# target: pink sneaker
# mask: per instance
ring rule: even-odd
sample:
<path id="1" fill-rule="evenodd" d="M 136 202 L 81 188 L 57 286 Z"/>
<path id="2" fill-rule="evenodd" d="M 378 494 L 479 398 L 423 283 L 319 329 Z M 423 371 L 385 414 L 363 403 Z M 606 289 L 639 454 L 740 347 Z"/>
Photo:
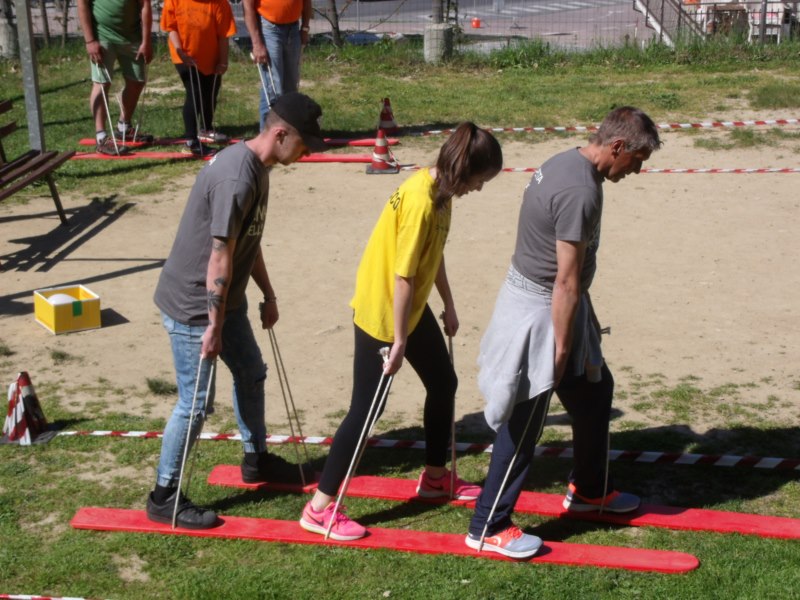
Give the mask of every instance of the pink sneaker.
<path id="1" fill-rule="evenodd" d="M 346 541 L 360 539 L 366 535 L 366 529 L 345 515 L 346 510 L 344 506 L 340 505 L 336 513 L 335 521 L 330 534 L 330 538 L 340 541 Z M 320 512 L 314 511 L 310 501 L 305 506 L 299 523 L 302 528 L 308 531 L 325 535 L 332 517 L 335 503 L 331 502 Z"/>
<path id="2" fill-rule="evenodd" d="M 424 469 L 419 478 L 416 491 L 419 496 L 427 498 L 450 497 L 451 475 L 448 469 L 443 476 L 437 479 L 431 478 Z M 454 484 L 455 490 L 452 498 L 460 500 L 476 500 L 482 491 L 480 486 L 466 482 L 456 476 Z"/>

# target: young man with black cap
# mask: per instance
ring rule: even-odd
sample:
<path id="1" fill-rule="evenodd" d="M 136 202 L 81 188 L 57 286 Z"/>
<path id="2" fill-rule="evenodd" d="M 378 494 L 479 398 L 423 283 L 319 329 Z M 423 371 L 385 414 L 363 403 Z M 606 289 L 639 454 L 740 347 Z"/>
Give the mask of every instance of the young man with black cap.
<path id="1" fill-rule="evenodd" d="M 245 453 L 241 468 L 244 482 L 263 482 L 281 466 L 281 460 L 267 453 L 264 402 L 266 368 L 247 315 L 246 287 L 251 277 L 264 295 L 260 308 L 261 328 L 271 328 L 279 318 L 276 295 L 270 281 L 260 245 L 265 223 L 271 167 L 278 163 L 287 165 L 312 152 L 327 149 L 320 132 L 321 107 L 309 97 L 296 92 L 283 96 L 274 103 L 265 127 L 257 137 L 222 150 L 201 171 L 191 191 L 171 251 L 160 276 L 154 297 L 170 339 L 178 384 L 178 400 L 164 432 L 156 484 L 147 501 L 147 516 L 154 521 L 171 524 L 177 504 L 177 526 L 200 530 L 217 525 L 215 512 L 196 506 L 178 490 L 183 462 L 207 415 L 213 411 L 214 380 L 211 366 L 219 355 L 233 376 L 233 403 Z"/>

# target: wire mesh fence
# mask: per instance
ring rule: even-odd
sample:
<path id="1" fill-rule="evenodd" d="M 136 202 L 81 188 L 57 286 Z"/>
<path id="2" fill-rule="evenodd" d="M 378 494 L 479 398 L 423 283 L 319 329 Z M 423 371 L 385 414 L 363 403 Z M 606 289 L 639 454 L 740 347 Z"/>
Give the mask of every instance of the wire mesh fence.
<path id="1" fill-rule="evenodd" d="M 649 40 L 655 32 L 646 27 L 644 16 L 635 10 L 632 0 L 463 0 L 459 2 L 451 1 L 444 12 L 444 20 L 457 28 L 467 43 L 487 38 L 537 38 L 559 46 L 585 49 L 594 45 L 613 45 L 637 39 Z M 387 32 L 406 34 L 422 34 L 427 26 L 433 22 L 431 0 L 382 0 L 375 2 L 356 1 L 345 4 L 340 10 L 339 24 L 342 29 L 350 31 Z M 315 6 L 321 15 L 316 24 L 321 30 L 331 26 L 325 18 L 330 12 L 329 6 Z"/>
<path id="2" fill-rule="evenodd" d="M 654 39 L 671 44 L 678 39 L 735 35 L 748 42 L 781 42 L 798 35 L 797 2 L 770 2 L 763 0 L 744 2 L 712 2 L 705 0 L 441 0 L 442 20 L 456 29 L 462 46 L 499 43 L 513 39 L 537 39 L 558 47 L 577 50 L 632 44 L 646 44 Z M 434 0 L 313 0 L 315 16 L 311 23 L 311 34 L 332 37 L 334 27 L 339 29 L 342 38 L 351 43 L 367 43 L 386 36 L 395 37 L 421 35 L 434 20 Z M 75 0 L 30 0 L 34 34 L 48 45 L 63 44 L 66 39 L 81 35 Z M 237 23 L 237 38 L 247 43 L 248 37 L 241 0 L 230 3 Z M 0 10 L 0 19 L 9 17 L 14 22 L 15 0 L 0 0 L 9 10 Z M 153 32 L 159 34 L 160 0 L 153 0 Z"/>

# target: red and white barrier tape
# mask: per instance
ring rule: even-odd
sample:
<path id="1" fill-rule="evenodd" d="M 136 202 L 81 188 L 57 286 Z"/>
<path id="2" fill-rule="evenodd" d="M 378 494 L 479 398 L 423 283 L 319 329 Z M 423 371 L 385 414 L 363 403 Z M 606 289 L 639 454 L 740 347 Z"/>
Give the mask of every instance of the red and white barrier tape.
<path id="1" fill-rule="evenodd" d="M 58 597 L 35 595 L 7 594 L 0 594 L 0 600 L 85 600 L 84 598 L 78 597 Z"/>
<path id="2" fill-rule="evenodd" d="M 642 168 L 640 174 L 763 174 L 786 173 L 800 173 L 800 167 L 794 167 L 778 168 L 767 167 L 763 168 Z M 501 172 L 514 173 L 535 173 L 539 169 L 536 167 L 528 167 L 526 168 L 503 168 Z M 419 170 L 421 167 L 417 165 L 406 165 L 401 167 L 401 170 Z"/>
<path id="3" fill-rule="evenodd" d="M 795 167 L 779 168 L 767 167 L 765 168 L 665 168 L 645 168 L 641 169 L 640 173 L 659 174 L 683 174 L 687 173 L 692 174 L 760 174 L 783 173 L 800 173 L 800 168 Z"/>
<path id="4" fill-rule="evenodd" d="M 744 467 L 764 469 L 800 471 L 800 459 L 728 455 L 707 455 L 703 454 L 616 450 L 612 449 L 609 457 L 611 461 L 688 465 L 698 465 L 728 467 Z M 162 436 L 162 432 L 128 431 L 101 431 L 60 431 L 59 436 L 80 436 L 142 438 L 157 438 Z M 305 443 L 311 445 L 331 445 L 332 437 L 299 436 L 275 435 L 267 435 L 268 444 Z M 425 449 L 425 442 L 421 441 L 370 438 L 368 446 L 378 448 Z M 535 452 L 536 456 L 559 458 L 573 458 L 572 448 L 565 448 L 538 446 Z M 463 452 L 478 452 L 491 453 L 493 445 L 476 443 L 456 443 L 456 450 Z M 234 434 L 206 432 L 201 434 L 200 439 L 214 441 L 241 441 L 241 434 Z"/>
<path id="5" fill-rule="evenodd" d="M 749 120 L 735 121 L 712 121 L 693 123 L 660 123 L 655 125 L 660 129 L 667 130 L 696 129 L 727 128 L 758 126 L 783 126 L 800 124 L 800 119 L 794 118 L 786 118 L 782 119 Z M 585 132 L 596 131 L 599 125 L 578 126 L 543 126 L 521 127 L 488 127 L 484 129 L 496 133 L 544 133 L 567 132 Z M 443 129 L 441 130 L 431 130 L 410 134 L 417 136 L 449 135 L 453 133 L 456 129 Z"/>

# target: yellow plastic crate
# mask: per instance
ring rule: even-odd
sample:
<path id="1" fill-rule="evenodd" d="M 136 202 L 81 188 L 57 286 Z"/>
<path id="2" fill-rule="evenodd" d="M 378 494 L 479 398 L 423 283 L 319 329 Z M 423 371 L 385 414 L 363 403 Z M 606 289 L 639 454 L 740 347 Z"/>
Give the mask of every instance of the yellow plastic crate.
<path id="1" fill-rule="evenodd" d="M 36 321 L 55 334 L 92 329 L 101 327 L 100 308 L 100 297 L 82 285 L 41 289 L 34 291 L 34 304 Z"/>

